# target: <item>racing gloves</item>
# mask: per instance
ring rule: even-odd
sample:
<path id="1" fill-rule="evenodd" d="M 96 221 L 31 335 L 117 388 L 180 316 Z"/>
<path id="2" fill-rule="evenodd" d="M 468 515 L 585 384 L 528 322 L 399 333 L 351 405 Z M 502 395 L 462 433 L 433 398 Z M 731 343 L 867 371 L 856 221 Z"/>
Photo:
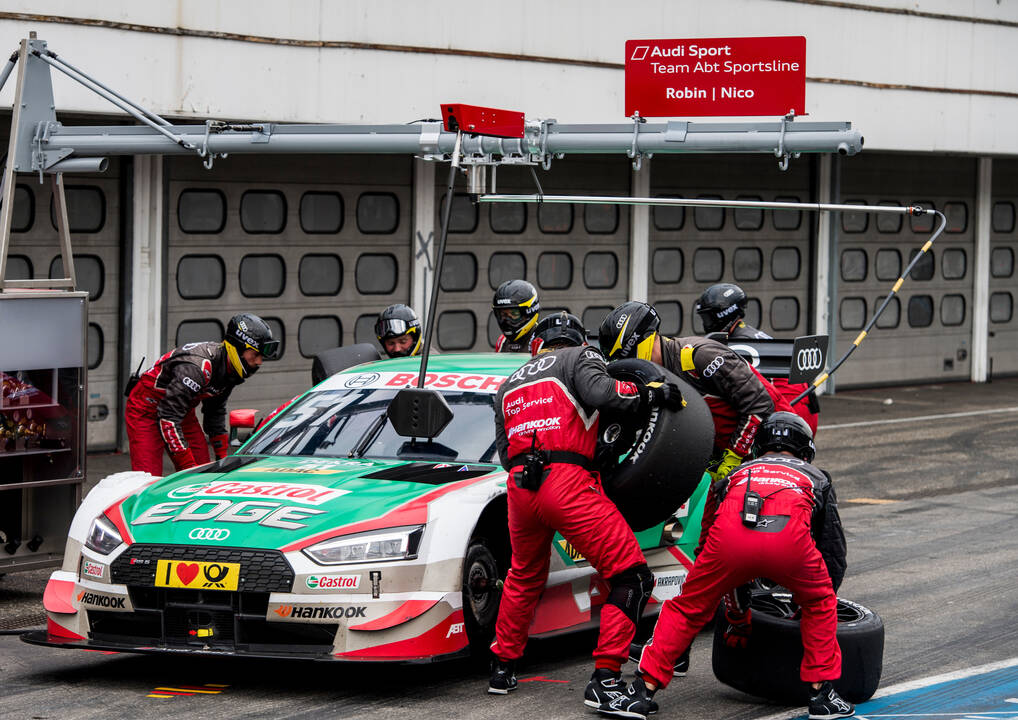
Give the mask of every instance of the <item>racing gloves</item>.
<path id="1" fill-rule="evenodd" d="M 679 386 L 673 382 L 648 384 L 640 386 L 640 392 L 646 408 L 661 407 L 672 410 L 680 410 L 684 403 Z"/>
<path id="2" fill-rule="evenodd" d="M 726 645 L 733 648 L 747 648 L 752 629 L 751 618 L 752 613 L 750 609 L 743 611 L 725 609 L 725 624 L 723 632 L 723 638 Z"/>
<path id="3" fill-rule="evenodd" d="M 743 456 L 741 456 L 730 449 L 725 450 L 718 465 L 712 470 L 707 470 L 713 484 L 725 478 L 736 468 L 743 462 Z"/>
<path id="4" fill-rule="evenodd" d="M 229 435 L 225 433 L 210 437 L 210 442 L 217 460 L 226 457 L 229 453 Z"/>
<path id="5" fill-rule="evenodd" d="M 176 470 L 178 471 L 188 469 L 197 465 L 197 464 L 189 448 L 184 449 L 176 452 L 170 452 L 170 457 Z"/>

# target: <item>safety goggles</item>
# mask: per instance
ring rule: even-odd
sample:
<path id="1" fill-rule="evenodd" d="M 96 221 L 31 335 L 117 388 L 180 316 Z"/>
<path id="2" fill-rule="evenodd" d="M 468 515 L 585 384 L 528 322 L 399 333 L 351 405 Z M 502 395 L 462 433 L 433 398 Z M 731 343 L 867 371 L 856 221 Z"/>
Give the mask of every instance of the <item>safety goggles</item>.
<path id="1" fill-rule="evenodd" d="M 499 320 L 520 321 L 523 317 L 523 311 L 518 308 L 500 308 L 496 310 L 496 318 Z"/>
<path id="2" fill-rule="evenodd" d="M 410 325 L 406 320 L 400 319 L 386 319 L 384 320 L 378 320 L 375 325 L 375 333 L 378 338 L 394 337 L 406 334 L 411 330 Z"/>
<path id="3" fill-rule="evenodd" d="M 278 355 L 280 347 L 280 341 L 273 339 L 264 341 L 263 340 L 261 349 L 247 345 L 258 351 L 259 351 L 264 358 L 268 360 L 274 360 Z"/>

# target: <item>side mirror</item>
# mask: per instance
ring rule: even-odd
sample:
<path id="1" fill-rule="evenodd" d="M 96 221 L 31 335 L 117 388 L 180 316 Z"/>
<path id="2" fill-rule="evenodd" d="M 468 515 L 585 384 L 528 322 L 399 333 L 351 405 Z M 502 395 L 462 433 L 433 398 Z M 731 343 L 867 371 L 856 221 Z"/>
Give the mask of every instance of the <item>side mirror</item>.
<path id="1" fill-rule="evenodd" d="M 231 447 L 238 447 L 244 442 L 253 434 L 253 430 L 257 425 L 257 420 L 258 410 L 254 409 L 236 409 L 230 411 L 229 415 L 230 437 L 230 443 Z"/>
<path id="2" fill-rule="evenodd" d="M 390 403 L 387 412 L 387 416 L 397 434 L 404 437 L 433 439 L 438 436 L 453 419 L 453 414 L 444 397 L 437 391 L 424 388 L 404 388 L 397 393 Z"/>

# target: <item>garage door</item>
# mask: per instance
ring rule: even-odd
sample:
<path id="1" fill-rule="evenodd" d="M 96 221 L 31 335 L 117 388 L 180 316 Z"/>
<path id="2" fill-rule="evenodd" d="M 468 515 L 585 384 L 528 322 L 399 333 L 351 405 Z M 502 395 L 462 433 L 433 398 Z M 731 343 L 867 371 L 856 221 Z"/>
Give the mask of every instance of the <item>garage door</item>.
<path id="1" fill-rule="evenodd" d="M 436 346 L 443 351 L 491 351 L 500 332 L 490 310 L 494 290 L 507 279 L 526 279 L 538 289 L 543 314 L 565 309 L 581 318 L 588 331 L 595 331 L 608 310 L 628 299 L 629 207 L 616 205 L 528 204 L 472 204 L 466 194 L 458 194 L 453 202 L 436 333 Z M 538 170 L 541 186 L 546 194 L 630 195 L 630 166 L 627 160 L 616 157 L 588 156 L 554 164 L 549 172 Z M 506 166 L 498 171 L 497 192 L 535 194 L 536 189 L 528 170 Z M 444 192 L 439 191 L 436 212 L 441 214 Z"/>
<path id="2" fill-rule="evenodd" d="M 852 204 L 916 204 L 941 210 L 948 218 L 947 230 L 913 271 L 868 338 L 837 375 L 838 388 L 881 383 L 958 379 L 970 377 L 971 311 L 972 305 L 975 174 L 976 160 L 969 158 L 865 154 L 842 162 L 841 201 Z M 848 348 L 909 261 L 929 237 L 936 218 L 932 216 L 909 217 L 846 212 L 838 218 L 838 253 L 832 271 L 838 273 L 838 296 L 832 324 L 837 324 L 837 356 Z"/>
<path id="3" fill-rule="evenodd" d="M 1018 297 L 1018 283 L 1016 279 L 1015 265 L 1018 252 L 1018 230 L 1016 226 L 1016 211 L 1018 207 L 1018 162 L 1011 160 L 995 160 L 993 166 L 993 198 L 991 220 L 991 252 L 990 256 L 988 346 L 992 375 L 1011 374 L 1018 372 L 1018 317 L 1015 312 L 1015 302 Z"/>
<path id="4" fill-rule="evenodd" d="M 97 176 L 65 176 L 68 216 L 78 289 L 89 292 L 87 340 L 88 384 L 86 439 L 88 451 L 116 449 L 121 393 L 118 386 L 120 317 L 120 241 L 121 235 L 120 162 L 112 159 L 107 172 Z M 63 277 L 64 273 L 54 212 L 52 186 L 48 176 L 41 186 L 33 176 L 20 175 L 15 189 L 15 207 L 7 272 L 7 279 L 48 278 Z"/>
<path id="5" fill-rule="evenodd" d="M 662 333 L 673 336 L 700 333 L 704 329 L 692 308 L 705 288 L 717 282 L 735 282 L 749 295 L 746 322 L 776 337 L 792 337 L 808 333 L 811 315 L 812 243 L 816 220 L 813 213 L 786 210 L 777 212 L 749 209 L 670 207 L 654 206 L 650 213 L 650 263 L 649 298 L 662 316 Z M 734 199 L 800 202 L 810 201 L 810 161 L 791 162 L 788 172 L 780 172 L 773 157 L 657 157 L 652 162 L 651 190 L 654 196 L 714 199 Z"/>
<path id="6" fill-rule="evenodd" d="M 221 339 L 228 319 L 238 312 L 251 312 L 264 318 L 283 341 L 279 361 L 264 364 L 258 374 L 235 391 L 230 406 L 269 410 L 310 387 L 312 357 L 320 351 L 353 342 L 357 333 L 386 305 L 409 298 L 412 159 L 394 156 L 237 157 L 220 162 L 210 174 L 192 159 L 176 159 L 170 163 L 166 348 L 200 340 Z"/>

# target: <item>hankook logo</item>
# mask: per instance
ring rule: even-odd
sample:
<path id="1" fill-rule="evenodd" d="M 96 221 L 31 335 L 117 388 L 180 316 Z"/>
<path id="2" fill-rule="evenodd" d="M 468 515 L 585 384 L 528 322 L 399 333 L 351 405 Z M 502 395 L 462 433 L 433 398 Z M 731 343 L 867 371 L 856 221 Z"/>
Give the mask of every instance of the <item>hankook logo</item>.
<path id="1" fill-rule="evenodd" d="M 378 381 L 381 377 L 379 373 L 372 372 L 370 373 L 362 373 L 348 378 L 344 383 L 344 387 L 349 388 L 359 388 L 367 386 Z"/>
<path id="2" fill-rule="evenodd" d="M 819 370 L 822 366 L 823 358 L 823 354 L 819 348 L 805 348 L 798 351 L 796 359 L 797 366 L 800 371 Z"/>
<path id="3" fill-rule="evenodd" d="M 188 537 L 193 540 L 198 540 L 219 541 L 227 539 L 230 534 L 230 530 L 225 528 L 195 528 L 189 532 Z"/>

